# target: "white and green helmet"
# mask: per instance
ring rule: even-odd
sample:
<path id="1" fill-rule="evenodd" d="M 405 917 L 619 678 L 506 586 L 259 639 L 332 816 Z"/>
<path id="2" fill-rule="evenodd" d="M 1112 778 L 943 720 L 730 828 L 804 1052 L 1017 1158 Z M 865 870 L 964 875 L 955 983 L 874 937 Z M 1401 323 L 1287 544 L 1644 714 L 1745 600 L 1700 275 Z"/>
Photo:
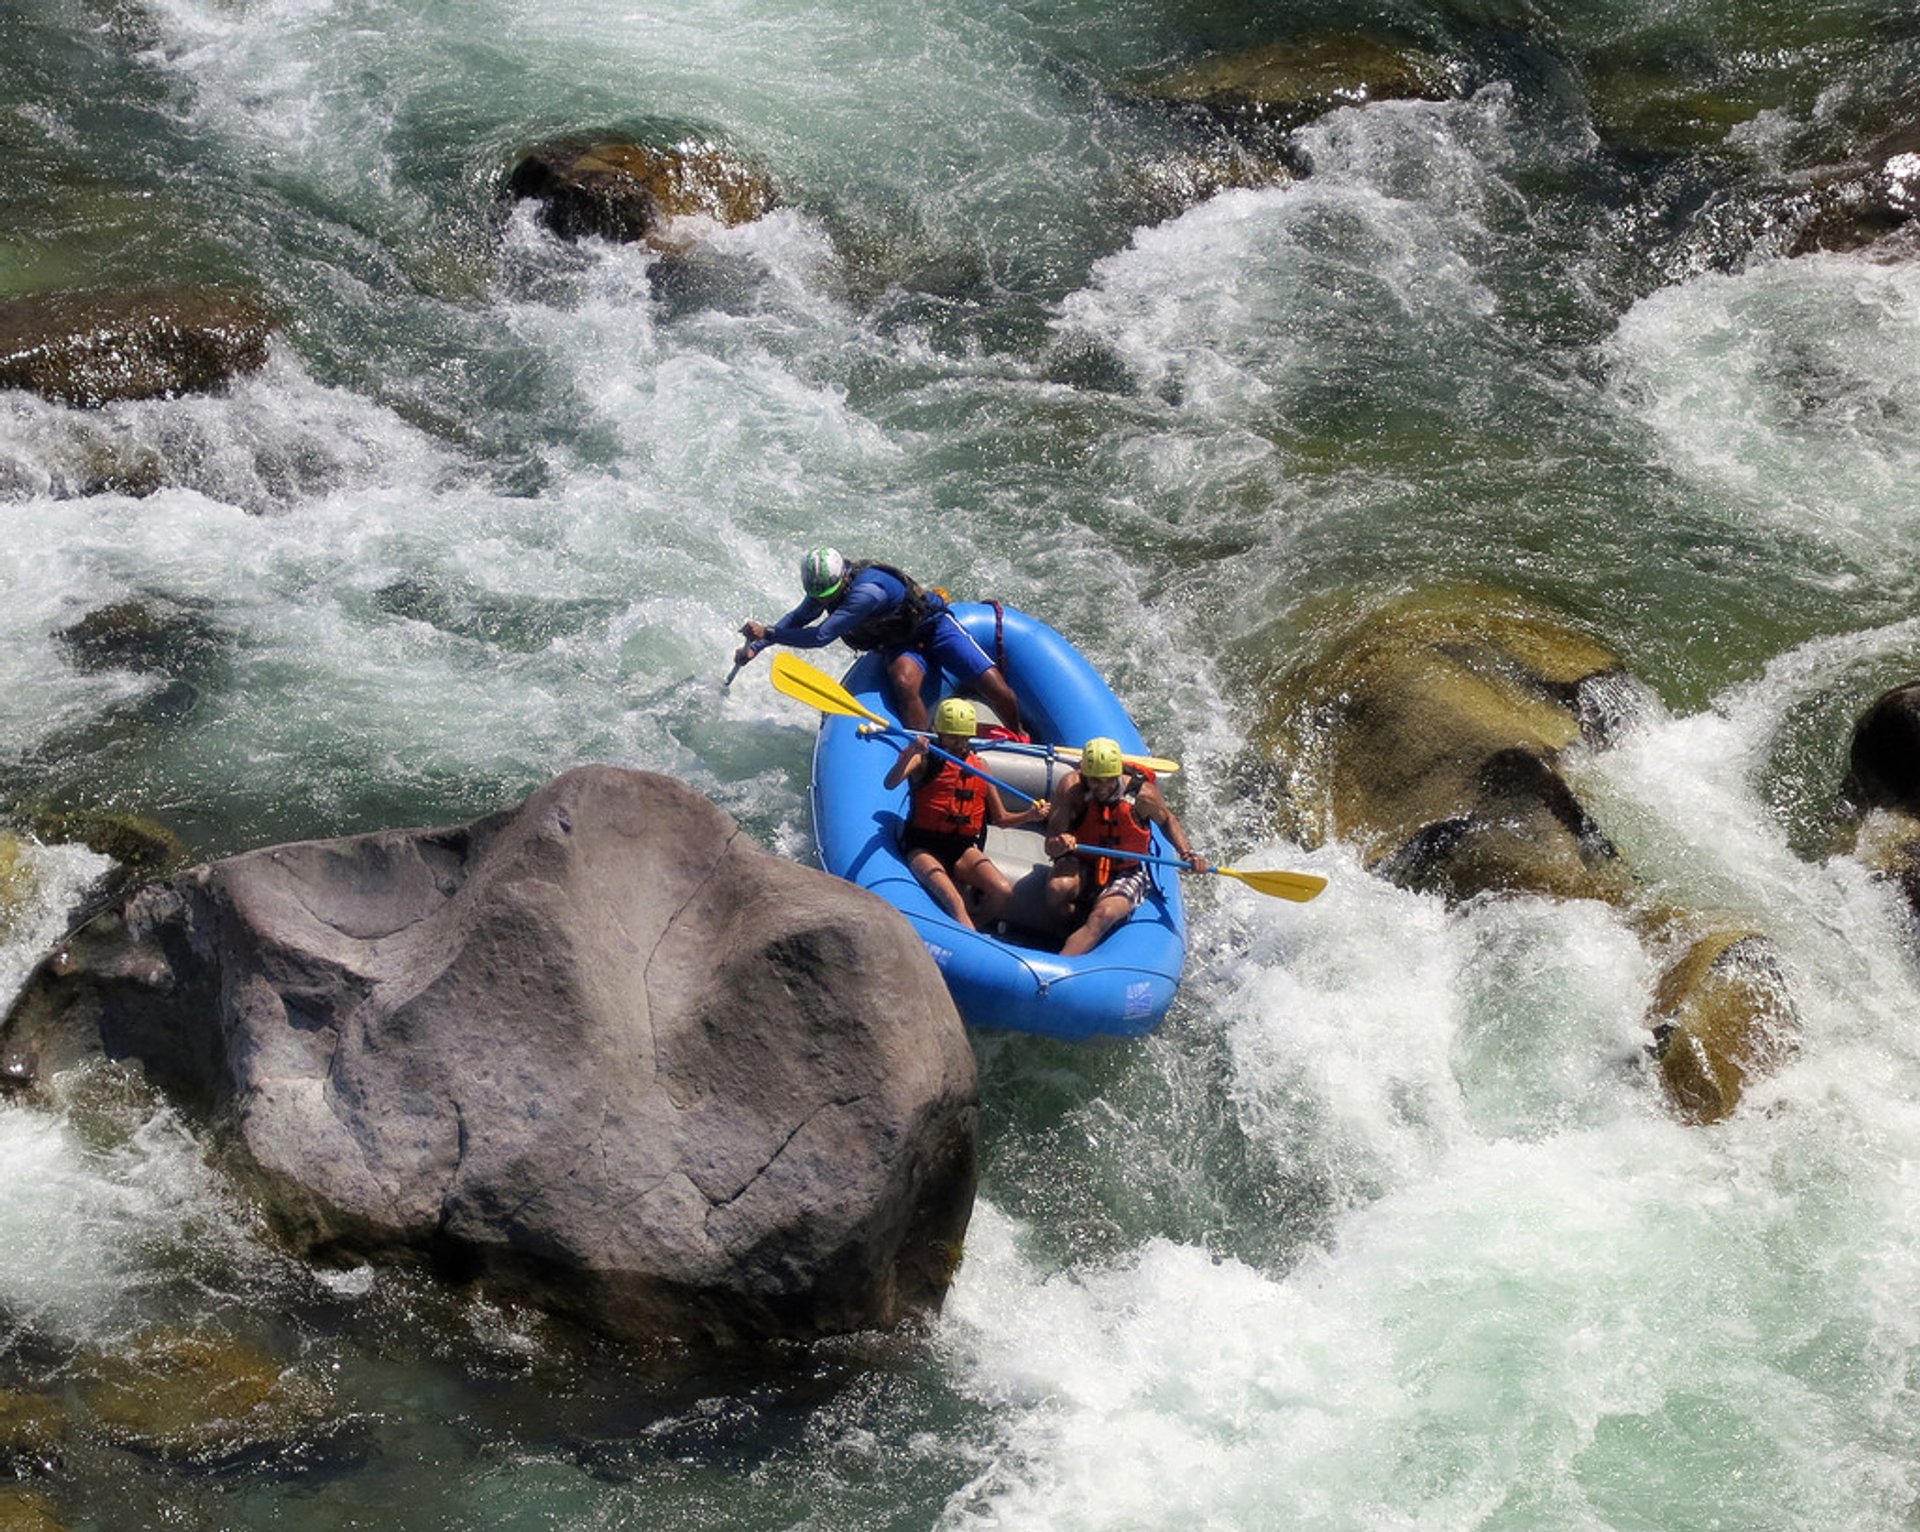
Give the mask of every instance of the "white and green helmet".
<path id="1" fill-rule="evenodd" d="M 808 596 L 816 600 L 825 600 L 836 594 L 844 583 L 848 569 L 847 561 L 838 549 L 823 546 L 810 550 L 801 561 L 802 588 Z"/>

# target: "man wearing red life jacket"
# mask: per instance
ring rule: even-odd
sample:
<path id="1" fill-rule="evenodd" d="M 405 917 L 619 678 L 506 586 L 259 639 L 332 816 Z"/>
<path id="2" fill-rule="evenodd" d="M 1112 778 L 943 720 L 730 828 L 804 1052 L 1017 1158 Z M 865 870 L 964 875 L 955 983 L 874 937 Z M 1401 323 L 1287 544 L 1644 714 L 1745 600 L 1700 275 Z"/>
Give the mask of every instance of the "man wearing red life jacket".
<path id="1" fill-rule="evenodd" d="M 968 888 L 980 894 L 980 922 L 989 925 L 998 920 L 1012 896 L 1011 884 L 982 848 L 988 824 L 998 826 L 1039 823 L 1047 817 L 1048 805 L 1044 799 L 1018 815 L 1008 810 L 995 787 L 976 774 L 980 763 L 970 748 L 979 717 L 973 703 L 951 696 L 940 703 L 933 719 L 937 745 L 964 765 L 930 753 L 918 738 L 901 754 L 884 781 L 890 789 L 909 779 L 913 784 L 903 844 L 911 870 L 945 912 L 967 929 L 977 928 L 965 898 Z"/>
<path id="2" fill-rule="evenodd" d="M 1151 825 L 1161 824 L 1177 855 L 1196 871 L 1207 871 L 1208 863 L 1192 852 L 1181 824 L 1162 796 L 1153 771 L 1125 761 L 1117 741 L 1102 737 L 1086 742 L 1078 769 L 1064 778 L 1049 815 L 1046 853 L 1055 859 L 1047 890 L 1049 906 L 1059 923 L 1074 926 L 1060 950 L 1064 957 L 1085 954 L 1140 905 L 1152 885 L 1148 865 L 1130 858 L 1099 857 L 1100 847 L 1143 853 L 1152 851 Z"/>

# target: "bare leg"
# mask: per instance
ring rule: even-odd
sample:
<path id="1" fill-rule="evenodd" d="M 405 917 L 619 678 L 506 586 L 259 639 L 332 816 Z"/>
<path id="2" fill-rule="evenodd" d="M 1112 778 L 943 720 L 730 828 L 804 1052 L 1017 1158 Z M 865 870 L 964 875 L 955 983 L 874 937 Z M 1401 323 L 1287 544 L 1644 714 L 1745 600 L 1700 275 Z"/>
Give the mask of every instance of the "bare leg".
<path id="1" fill-rule="evenodd" d="M 903 652 L 890 663 L 889 676 L 895 709 L 904 726 L 910 730 L 923 731 L 928 728 L 928 713 L 921 695 L 921 686 L 925 676 L 925 668 L 917 655 Z"/>
<path id="2" fill-rule="evenodd" d="M 968 929 L 976 929 L 967 909 L 964 894 L 932 854 L 925 851 L 916 851 L 909 858 L 909 868 L 932 896 L 937 904 L 959 924 Z"/>
<path id="3" fill-rule="evenodd" d="M 1078 858 L 1072 855 L 1055 860 L 1046 888 L 1047 908 L 1057 927 L 1064 930 L 1075 923 L 1076 907 L 1081 893 L 1084 865 Z"/>
<path id="4" fill-rule="evenodd" d="M 1024 732 L 1019 704 L 1002 671 L 996 666 L 981 674 L 972 684 L 1008 728 Z"/>
<path id="5" fill-rule="evenodd" d="M 1001 918 L 1013 894 L 1012 886 L 997 865 L 980 850 L 974 849 L 965 853 L 956 864 L 955 873 L 958 880 L 978 891 L 981 897 L 980 914 L 982 924 L 991 925 Z"/>
<path id="6" fill-rule="evenodd" d="M 1069 936 L 1061 948 L 1061 956 L 1076 956 L 1091 951 L 1113 927 L 1125 920 L 1132 912 L 1134 905 L 1125 896 L 1106 896 L 1097 900 L 1083 925 Z"/>

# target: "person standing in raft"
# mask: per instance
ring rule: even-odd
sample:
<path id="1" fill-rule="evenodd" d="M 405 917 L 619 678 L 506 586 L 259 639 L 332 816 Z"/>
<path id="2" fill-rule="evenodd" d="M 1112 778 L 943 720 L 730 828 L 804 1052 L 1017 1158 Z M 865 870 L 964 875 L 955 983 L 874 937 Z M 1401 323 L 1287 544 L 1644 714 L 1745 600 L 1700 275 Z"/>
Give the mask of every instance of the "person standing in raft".
<path id="1" fill-rule="evenodd" d="M 995 786 L 976 774 L 979 763 L 969 747 L 979 719 L 973 703 L 951 696 L 941 702 L 932 719 L 937 745 L 961 764 L 929 752 L 924 741 L 915 738 L 895 762 L 884 782 L 889 789 L 911 780 L 910 810 L 902 842 L 909 868 L 947 914 L 966 929 L 978 928 L 967 907 L 966 889 L 980 895 L 980 923 L 990 926 L 1001 917 L 1014 892 L 1006 877 L 982 849 L 987 826 L 1037 824 L 1045 821 L 1050 807 L 1043 798 L 1019 814 L 1009 811 Z"/>
<path id="2" fill-rule="evenodd" d="M 1181 823 L 1167 804 L 1150 769 L 1126 763 L 1117 741 L 1099 736 L 1086 742 L 1078 769 L 1065 777 L 1050 811 L 1045 851 L 1054 861 L 1047 888 L 1048 906 L 1060 924 L 1073 926 L 1060 951 L 1064 957 L 1089 953 L 1112 928 L 1131 915 L 1151 888 L 1149 865 L 1129 858 L 1099 857 L 1082 852 L 1105 847 L 1150 854 L 1152 824 L 1161 824 L 1177 855 L 1195 871 L 1207 872 L 1209 863 L 1192 852 Z"/>
<path id="3" fill-rule="evenodd" d="M 839 640 L 858 650 L 880 649 L 884 655 L 896 713 L 908 730 L 925 731 L 929 719 L 920 689 L 929 670 L 950 675 L 958 688 L 975 691 L 995 710 L 1010 737 L 1025 742 L 1018 701 L 999 667 L 953 616 L 942 593 L 921 586 L 897 568 L 872 561 L 849 561 L 837 549 L 822 546 L 807 553 L 801 563 L 803 602 L 771 626 L 748 620 L 739 631 L 749 641 L 735 652 L 735 665 L 744 665 L 770 644 L 815 649 Z"/>

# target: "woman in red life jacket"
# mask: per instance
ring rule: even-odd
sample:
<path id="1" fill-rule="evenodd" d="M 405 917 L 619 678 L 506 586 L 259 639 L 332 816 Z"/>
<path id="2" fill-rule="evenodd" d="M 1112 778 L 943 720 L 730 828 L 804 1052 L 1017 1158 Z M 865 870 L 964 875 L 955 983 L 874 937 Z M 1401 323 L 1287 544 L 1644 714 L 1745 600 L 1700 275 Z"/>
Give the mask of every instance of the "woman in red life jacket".
<path id="1" fill-rule="evenodd" d="M 974 704 L 951 696 L 936 709 L 933 721 L 938 747 L 967 763 L 964 767 L 930 753 L 918 739 L 899 756 L 884 782 L 888 789 L 911 780 L 911 804 L 903 842 L 909 868 L 948 915 L 969 930 L 977 926 L 967 907 L 966 889 L 980 894 L 980 922 L 989 925 L 999 919 L 1012 895 L 1011 884 L 983 850 L 986 827 L 1041 823 L 1047 816 L 1048 804 L 1042 799 L 1020 814 L 1008 810 L 995 787 L 969 768 L 981 765 L 970 749 L 978 718 Z"/>
<path id="2" fill-rule="evenodd" d="M 1179 857 L 1196 871 L 1206 872 L 1208 863 L 1192 852 L 1181 824 L 1163 798 L 1152 770 L 1125 762 L 1117 741 L 1102 737 L 1086 742 L 1078 770 L 1065 777 L 1049 815 L 1046 853 L 1055 859 L 1047 890 L 1049 907 L 1061 926 L 1073 926 L 1060 951 L 1064 957 L 1090 952 L 1111 929 L 1132 914 L 1152 887 L 1148 864 L 1128 858 L 1097 857 L 1078 850 L 1106 847 L 1143 853 L 1151 852 L 1151 825 L 1160 823 Z"/>

